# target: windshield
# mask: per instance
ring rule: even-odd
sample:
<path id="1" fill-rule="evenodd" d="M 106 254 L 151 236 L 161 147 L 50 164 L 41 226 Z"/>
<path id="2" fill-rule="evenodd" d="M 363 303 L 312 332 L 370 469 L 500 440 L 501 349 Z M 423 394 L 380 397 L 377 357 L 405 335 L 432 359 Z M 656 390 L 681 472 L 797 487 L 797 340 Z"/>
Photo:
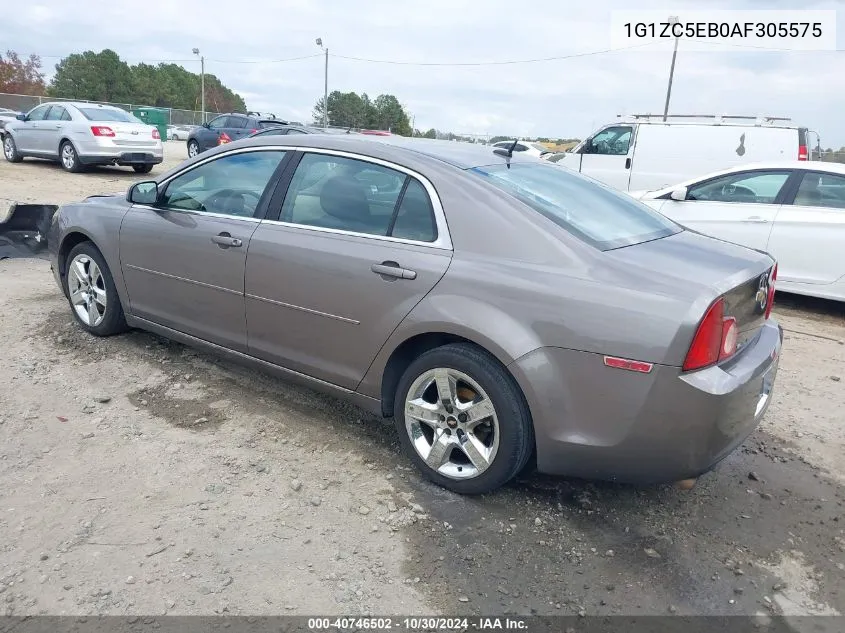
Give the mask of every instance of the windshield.
<path id="1" fill-rule="evenodd" d="M 640 243 L 678 233 L 682 230 L 680 226 L 627 195 L 555 166 L 538 164 L 512 163 L 509 168 L 505 163 L 474 168 L 470 170 L 483 177 L 490 183 L 526 204 L 572 234 L 601 250 L 607 250 Z"/>
<path id="2" fill-rule="evenodd" d="M 123 110 L 106 108 L 81 108 L 80 106 L 79 110 L 88 120 L 95 121 L 107 121 L 133 123 L 142 123 L 144 122 Z"/>

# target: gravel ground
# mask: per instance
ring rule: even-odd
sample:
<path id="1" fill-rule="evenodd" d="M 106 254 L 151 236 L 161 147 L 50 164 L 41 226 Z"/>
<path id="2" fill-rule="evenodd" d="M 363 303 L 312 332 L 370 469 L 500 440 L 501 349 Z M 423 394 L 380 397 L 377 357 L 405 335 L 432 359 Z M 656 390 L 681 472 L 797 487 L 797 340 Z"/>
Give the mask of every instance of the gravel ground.
<path id="1" fill-rule="evenodd" d="M 0 377 L 0 614 L 418 614 L 422 613 L 607 614 L 845 614 L 844 436 L 841 412 L 845 406 L 845 308 L 837 304 L 779 296 L 775 312 L 787 331 L 774 401 L 762 425 L 741 448 L 686 493 L 670 486 L 645 488 L 527 476 L 495 494 L 477 498 L 460 497 L 425 483 L 400 453 L 392 425 L 345 404 L 139 331 L 108 339 L 91 338 L 76 327 L 43 259 L 0 260 L 0 332 L 4 341 Z M 0 162 L 0 195 L 54 203 L 127 186 L 138 175 L 113 168 L 72 176 L 46 163 L 27 161 L 18 166 Z"/>

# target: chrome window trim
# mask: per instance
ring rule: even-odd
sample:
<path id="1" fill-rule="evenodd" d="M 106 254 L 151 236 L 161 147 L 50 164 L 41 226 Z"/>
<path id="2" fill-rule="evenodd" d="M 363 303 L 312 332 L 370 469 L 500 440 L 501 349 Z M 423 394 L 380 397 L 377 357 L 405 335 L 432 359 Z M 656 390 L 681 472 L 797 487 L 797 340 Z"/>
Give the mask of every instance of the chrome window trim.
<path id="1" fill-rule="evenodd" d="M 142 204 L 132 203 L 132 208 L 144 209 L 160 213 L 164 211 L 175 213 L 180 213 L 190 215 L 195 215 L 201 217 L 208 217 L 232 220 L 241 220 L 245 222 L 257 224 L 262 221 L 258 218 L 247 216 L 241 216 L 230 214 L 225 214 L 183 209 L 178 209 L 166 207 L 158 207 Z"/>
<path id="2" fill-rule="evenodd" d="M 434 213 L 438 236 L 435 241 L 429 242 L 336 229 L 326 228 L 277 220 L 272 220 L 249 218 L 257 222 L 273 225 L 285 226 L 324 233 L 337 234 L 403 244 L 422 246 L 443 250 L 454 250 L 441 200 L 434 186 L 425 176 L 414 170 L 392 162 L 362 154 L 341 150 L 336 150 L 304 146 L 269 145 L 265 146 L 238 148 L 208 157 L 190 165 L 164 180 L 159 182 L 159 187 L 165 187 L 174 179 L 208 162 L 239 153 L 259 151 L 294 151 L 324 154 L 368 162 L 401 172 L 418 180 L 424 187 L 429 197 Z M 233 216 L 200 212 L 193 212 L 206 216 L 216 215 L 220 217 L 246 219 L 241 216 Z M 176 209 L 167 209 L 173 211 L 182 212 Z"/>

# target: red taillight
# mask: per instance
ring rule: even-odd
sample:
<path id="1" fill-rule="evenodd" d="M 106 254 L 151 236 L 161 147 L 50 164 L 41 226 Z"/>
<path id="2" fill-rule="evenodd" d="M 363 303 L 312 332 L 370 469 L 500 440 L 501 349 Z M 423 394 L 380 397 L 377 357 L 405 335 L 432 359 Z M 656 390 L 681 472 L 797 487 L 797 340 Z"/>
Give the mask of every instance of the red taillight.
<path id="1" fill-rule="evenodd" d="M 161 137 L 158 129 L 157 128 L 153 128 L 152 133 L 152 138 L 155 139 L 160 139 Z"/>
<path id="2" fill-rule="evenodd" d="M 218 141 L 218 145 L 226 144 L 231 142 L 231 138 L 224 132 L 222 133 L 221 133 Z"/>
<path id="3" fill-rule="evenodd" d="M 719 298 L 710 307 L 699 325 L 682 367 L 684 371 L 694 370 L 703 368 L 730 357 L 736 352 L 738 340 L 738 328 L 736 318 L 724 315 L 724 298 Z"/>
<path id="4" fill-rule="evenodd" d="M 114 137 L 115 135 L 114 131 L 110 127 L 104 126 L 92 126 L 91 130 L 94 136 L 103 137 Z"/>
<path id="5" fill-rule="evenodd" d="M 777 277 L 778 267 L 776 262 L 772 269 L 768 285 L 767 301 L 765 313 L 765 320 L 770 317 L 771 312 L 774 301 L 775 289 Z"/>
<path id="6" fill-rule="evenodd" d="M 807 161 L 809 157 L 808 153 L 808 149 L 806 145 L 799 145 L 798 161 Z"/>
<path id="7" fill-rule="evenodd" d="M 252 129 L 250 132 L 250 134 L 253 134 L 257 132 L 259 130 L 255 129 Z"/>

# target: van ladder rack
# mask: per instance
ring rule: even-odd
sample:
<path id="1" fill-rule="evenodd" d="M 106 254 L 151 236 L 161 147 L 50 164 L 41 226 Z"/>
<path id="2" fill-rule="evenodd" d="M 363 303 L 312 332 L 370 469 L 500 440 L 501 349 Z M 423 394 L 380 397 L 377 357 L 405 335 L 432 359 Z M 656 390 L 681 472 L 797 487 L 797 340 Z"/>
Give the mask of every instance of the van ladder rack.
<path id="1" fill-rule="evenodd" d="M 782 117 L 763 115 L 756 116 L 740 115 L 696 114 L 672 114 L 665 117 L 666 121 L 673 120 L 682 120 L 695 119 L 712 120 L 717 123 L 728 121 L 753 121 L 757 125 L 762 125 L 763 123 L 784 122 L 789 122 L 793 120 L 788 117 Z M 663 123 L 664 116 L 659 114 L 632 114 L 628 115 L 618 114 L 617 118 L 640 120 L 655 120 Z"/>

